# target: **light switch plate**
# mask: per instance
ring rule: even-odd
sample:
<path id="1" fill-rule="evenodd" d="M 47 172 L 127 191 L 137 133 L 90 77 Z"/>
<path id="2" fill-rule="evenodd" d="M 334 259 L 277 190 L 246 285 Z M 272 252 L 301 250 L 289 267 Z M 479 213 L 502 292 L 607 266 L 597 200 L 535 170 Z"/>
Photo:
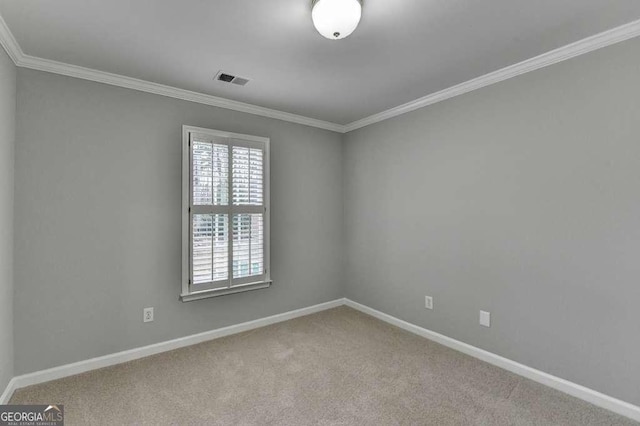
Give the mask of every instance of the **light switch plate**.
<path id="1" fill-rule="evenodd" d="M 480 317 L 479 319 L 480 325 L 487 327 L 490 327 L 491 319 L 490 314 L 491 316 L 490 312 L 484 311 L 480 311 Z"/>

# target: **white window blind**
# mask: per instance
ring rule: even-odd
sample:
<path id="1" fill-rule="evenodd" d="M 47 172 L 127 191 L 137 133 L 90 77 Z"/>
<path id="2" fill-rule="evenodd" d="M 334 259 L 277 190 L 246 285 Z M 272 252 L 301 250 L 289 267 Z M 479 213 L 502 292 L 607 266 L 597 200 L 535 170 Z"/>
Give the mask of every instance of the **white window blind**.
<path id="1" fill-rule="evenodd" d="M 268 157 L 269 139 L 184 126 L 183 188 L 187 193 L 183 195 L 183 265 L 183 300 L 188 300 L 266 287 L 270 284 L 269 273 L 269 242 Z"/>

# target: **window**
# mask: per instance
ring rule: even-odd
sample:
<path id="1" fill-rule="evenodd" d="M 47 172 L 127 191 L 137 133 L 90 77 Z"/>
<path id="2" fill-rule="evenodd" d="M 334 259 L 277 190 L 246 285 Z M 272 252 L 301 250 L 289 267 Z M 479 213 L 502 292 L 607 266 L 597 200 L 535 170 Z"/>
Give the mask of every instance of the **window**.
<path id="1" fill-rule="evenodd" d="M 258 137 L 184 126 L 183 131 L 183 267 L 182 300 L 186 301 L 267 287 L 271 284 L 269 268 L 269 139 Z"/>

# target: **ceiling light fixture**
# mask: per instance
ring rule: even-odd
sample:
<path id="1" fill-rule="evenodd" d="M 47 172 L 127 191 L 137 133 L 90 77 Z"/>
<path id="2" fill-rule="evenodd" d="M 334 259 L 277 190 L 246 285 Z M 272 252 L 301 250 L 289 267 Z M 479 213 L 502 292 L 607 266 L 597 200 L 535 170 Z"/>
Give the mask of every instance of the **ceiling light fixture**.
<path id="1" fill-rule="evenodd" d="M 362 8 L 362 4 L 361 0 L 313 0 L 312 7 L 312 17 L 314 25 L 320 34 L 325 37 L 332 40 L 337 40 L 342 39 L 350 35 L 357 27 L 361 18 Z"/>

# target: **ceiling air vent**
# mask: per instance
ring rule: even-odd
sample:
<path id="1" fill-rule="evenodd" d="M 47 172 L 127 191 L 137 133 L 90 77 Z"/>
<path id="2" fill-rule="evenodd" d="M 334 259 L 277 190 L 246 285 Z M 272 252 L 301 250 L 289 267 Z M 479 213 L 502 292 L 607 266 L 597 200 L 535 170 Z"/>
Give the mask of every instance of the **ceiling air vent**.
<path id="1" fill-rule="evenodd" d="M 242 86 L 246 85 L 250 80 L 245 78 L 233 75 L 222 71 L 220 71 L 215 76 L 214 80 L 237 85 Z"/>

